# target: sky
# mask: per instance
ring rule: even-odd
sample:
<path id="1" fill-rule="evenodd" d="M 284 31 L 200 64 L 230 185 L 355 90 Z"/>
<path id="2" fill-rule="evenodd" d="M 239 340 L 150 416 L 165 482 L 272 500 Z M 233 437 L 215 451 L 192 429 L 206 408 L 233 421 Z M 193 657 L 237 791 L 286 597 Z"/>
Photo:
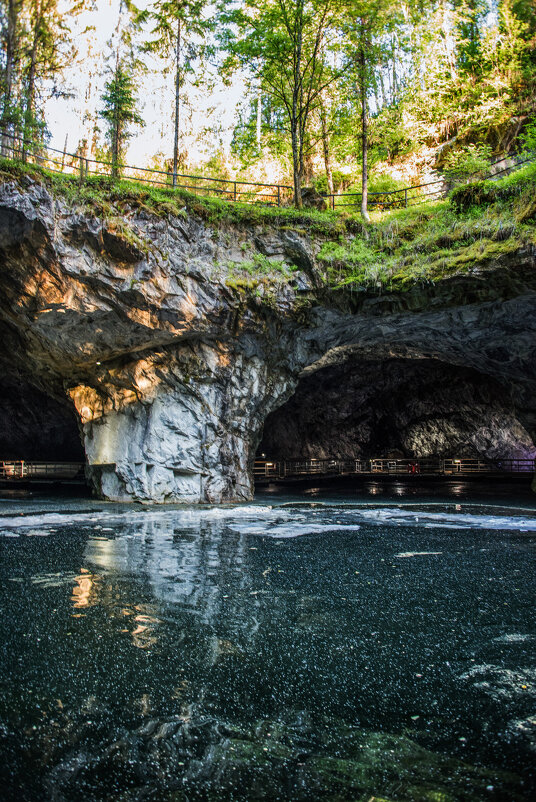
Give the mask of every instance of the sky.
<path id="1" fill-rule="evenodd" d="M 87 118 L 87 110 L 93 115 L 101 105 L 100 99 L 106 79 L 106 56 L 110 51 L 107 45 L 117 25 L 119 14 L 120 0 L 96 0 L 94 8 L 71 20 L 71 26 L 78 51 L 77 57 L 64 74 L 65 84 L 75 96 L 64 99 L 51 99 L 47 102 L 46 115 L 52 137 L 50 146 L 63 150 L 67 137 L 67 152 L 75 152 L 80 141 L 84 138 L 91 142 L 93 120 Z M 225 87 L 213 68 L 212 75 L 215 85 L 212 91 L 196 89 L 191 82 L 184 87 L 191 103 L 181 108 L 183 148 L 187 149 L 189 164 L 201 163 L 221 146 L 224 151 L 228 151 L 241 100 L 245 90 L 244 80 L 238 77 L 232 88 Z M 151 70 L 140 78 L 139 111 L 146 124 L 143 128 L 131 128 L 134 135 L 129 141 L 127 159 L 131 165 L 146 166 L 155 154 L 161 153 L 170 158 L 172 151 L 174 77 L 172 71 L 167 75 L 162 74 L 163 63 L 160 59 L 144 56 Z M 137 5 L 142 9 L 149 5 L 149 0 L 138 0 Z M 104 131 L 104 121 L 100 120 L 99 127 Z"/>

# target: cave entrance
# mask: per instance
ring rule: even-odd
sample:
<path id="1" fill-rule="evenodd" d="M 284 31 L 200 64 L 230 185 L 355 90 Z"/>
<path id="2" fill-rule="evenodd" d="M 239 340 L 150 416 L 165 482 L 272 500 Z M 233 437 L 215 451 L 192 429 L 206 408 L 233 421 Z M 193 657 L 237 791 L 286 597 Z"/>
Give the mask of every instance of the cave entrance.
<path id="1" fill-rule="evenodd" d="M 81 440 L 76 412 L 68 400 L 58 400 L 46 394 L 20 377 L 12 376 L 4 376 L 0 388 L 0 460 L 13 463 L 85 463 L 85 455 Z M 15 476 L 21 472 L 15 468 Z"/>
<path id="2" fill-rule="evenodd" d="M 366 360 L 353 358 L 343 362 L 305 371 L 292 398 L 267 417 L 257 457 L 272 460 L 312 459 L 325 460 L 375 459 L 380 458 L 406 459 L 478 457 L 489 460 L 529 460 L 535 457 L 534 422 L 523 408 L 523 393 L 520 388 L 500 382 L 471 368 L 450 365 L 431 359 L 398 359 Z"/>

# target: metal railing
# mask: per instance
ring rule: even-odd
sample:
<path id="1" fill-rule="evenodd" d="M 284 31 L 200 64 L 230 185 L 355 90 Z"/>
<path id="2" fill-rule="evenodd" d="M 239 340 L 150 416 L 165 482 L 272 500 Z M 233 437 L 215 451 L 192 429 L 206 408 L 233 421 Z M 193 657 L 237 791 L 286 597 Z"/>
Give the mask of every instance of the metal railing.
<path id="1" fill-rule="evenodd" d="M 309 476 L 366 475 L 394 475 L 398 476 L 419 475 L 441 475 L 446 476 L 484 474 L 530 474 L 536 470 L 536 459 L 507 459 L 487 460 L 479 458 L 442 458 L 404 459 L 374 458 L 372 459 L 329 459 L 255 460 L 253 472 L 255 479 Z"/>
<path id="2" fill-rule="evenodd" d="M 293 188 L 288 185 L 272 183 L 252 182 L 184 174 L 176 174 L 177 183 L 174 188 L 172 171 L 128 165 L 120 165 L 120 179 L 169 189 L 185 190 L 195 194 L 215 196 L 227 201 L 281 206 L 291 203 Z M 87 157 L 82 153 L 71 153 L 53 148 L 42 143 L 26 141 L 20 136 L 0 129 L 0 154 L 5 158 L 31 163 L 55 173 L 77 176 L 81 183 L 89 177 L 112 177 L 112 163 Z"/>
<path id="3" fill-rule="evenodd" d="M 58 480 L 61 479 L 73 479 L 83 474 L 84 463 L 60 462 L 37 462 L 21 460 L 13 460 L 11 461 L 0 461 L 0 479 L 7 480 L 44 479 Z"/>
<path id="4" fill-rule="evenodd" d="M 285 184 L 252 182 L 187 174 L 177 174 L 174 188 L 172 170 L 121 165 L 121 179 L 169 189 L 185 190 L 194 194 L 214 196 L 230 202 L 257 203 L 273 206 L 286 206 L 292 203 L 293 187 Z M 92 176 L 110 177 L 112 172 L 111 162 L 89 158 L 82 152 L 72 153 L 56 149 L 42 143 L 26 140 L 21 136 L 0 128 L 0 153 L 3 157 L 32 163 L 56 173 L 76 175 L 81 182 Z M 368 209 L 388 209 L 409 207 L 444 198 L 450 189 L 447 182 L 441 178 L 426 183 L 383 192 L 369 192 Z M 346 193 L 320 194 L 327 206 L 333 210 L 360 207 L 362 192 Z M 488 180 L 494 180 L 535 159 L 532 154 L 487 176 Z M 490 165 L 498 164 L 506 159 L 502 157 Z"/>

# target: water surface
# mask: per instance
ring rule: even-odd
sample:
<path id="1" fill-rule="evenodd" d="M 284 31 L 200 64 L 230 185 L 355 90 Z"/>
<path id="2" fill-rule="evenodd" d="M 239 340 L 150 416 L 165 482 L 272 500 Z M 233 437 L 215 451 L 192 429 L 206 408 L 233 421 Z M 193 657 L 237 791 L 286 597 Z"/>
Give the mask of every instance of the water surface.
<path id="1" fill-rule="evenodd" d="M 263 493 L 254 504 L 239 507 L 161 508 L 35 496 L 0 500 L 0 597 L 1 611 L 0 778 L 5 800 L 361 800 L 530 800 L 536 791 L 536 629 L 533 616 L 536 513 L 533 499 L 497 492 L 490 498 L 450 493 L 432 503 L 425 492 L 398 493 L 383 486 L 381 503 L 370 492 L 308 491 L 291 496 L 280 491 Z"/>

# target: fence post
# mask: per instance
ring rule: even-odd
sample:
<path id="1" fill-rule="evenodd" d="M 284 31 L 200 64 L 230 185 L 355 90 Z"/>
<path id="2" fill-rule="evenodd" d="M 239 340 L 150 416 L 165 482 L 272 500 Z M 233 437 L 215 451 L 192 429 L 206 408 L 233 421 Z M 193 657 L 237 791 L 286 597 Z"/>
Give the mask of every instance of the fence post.
<path id="1" fill-rule="evenodd" d="M 234 200 L 236 203 L 237 197 L 237 184 L 235 180 L 234 185 Z"/>
<path id="2" fill-rule="evenodd" d="M 332 194 L 331 198 L 332 200 L 332 209 L 334 212 L 335 208 L 335 194 Z"/>
<path id="3" fill-rule="evenodd" d="M 404 190 L 405 207 L 407 208 L 408 204 L 408 191 L 406 187 Z"/>
<path id="4" fill-rule="evenodd" d="M 79 176 L 80 184 L 82 184 L 84 180 L 84 170 L 85 160 L 82 155 L 80 155 L 79 160 L 80 161 L 79 168 Z"/>
<path id="5" fill-rule="evenodd" d="M 278 208 L 280 205 L 280 185 L 277 185 L 277 202 Z"/>

